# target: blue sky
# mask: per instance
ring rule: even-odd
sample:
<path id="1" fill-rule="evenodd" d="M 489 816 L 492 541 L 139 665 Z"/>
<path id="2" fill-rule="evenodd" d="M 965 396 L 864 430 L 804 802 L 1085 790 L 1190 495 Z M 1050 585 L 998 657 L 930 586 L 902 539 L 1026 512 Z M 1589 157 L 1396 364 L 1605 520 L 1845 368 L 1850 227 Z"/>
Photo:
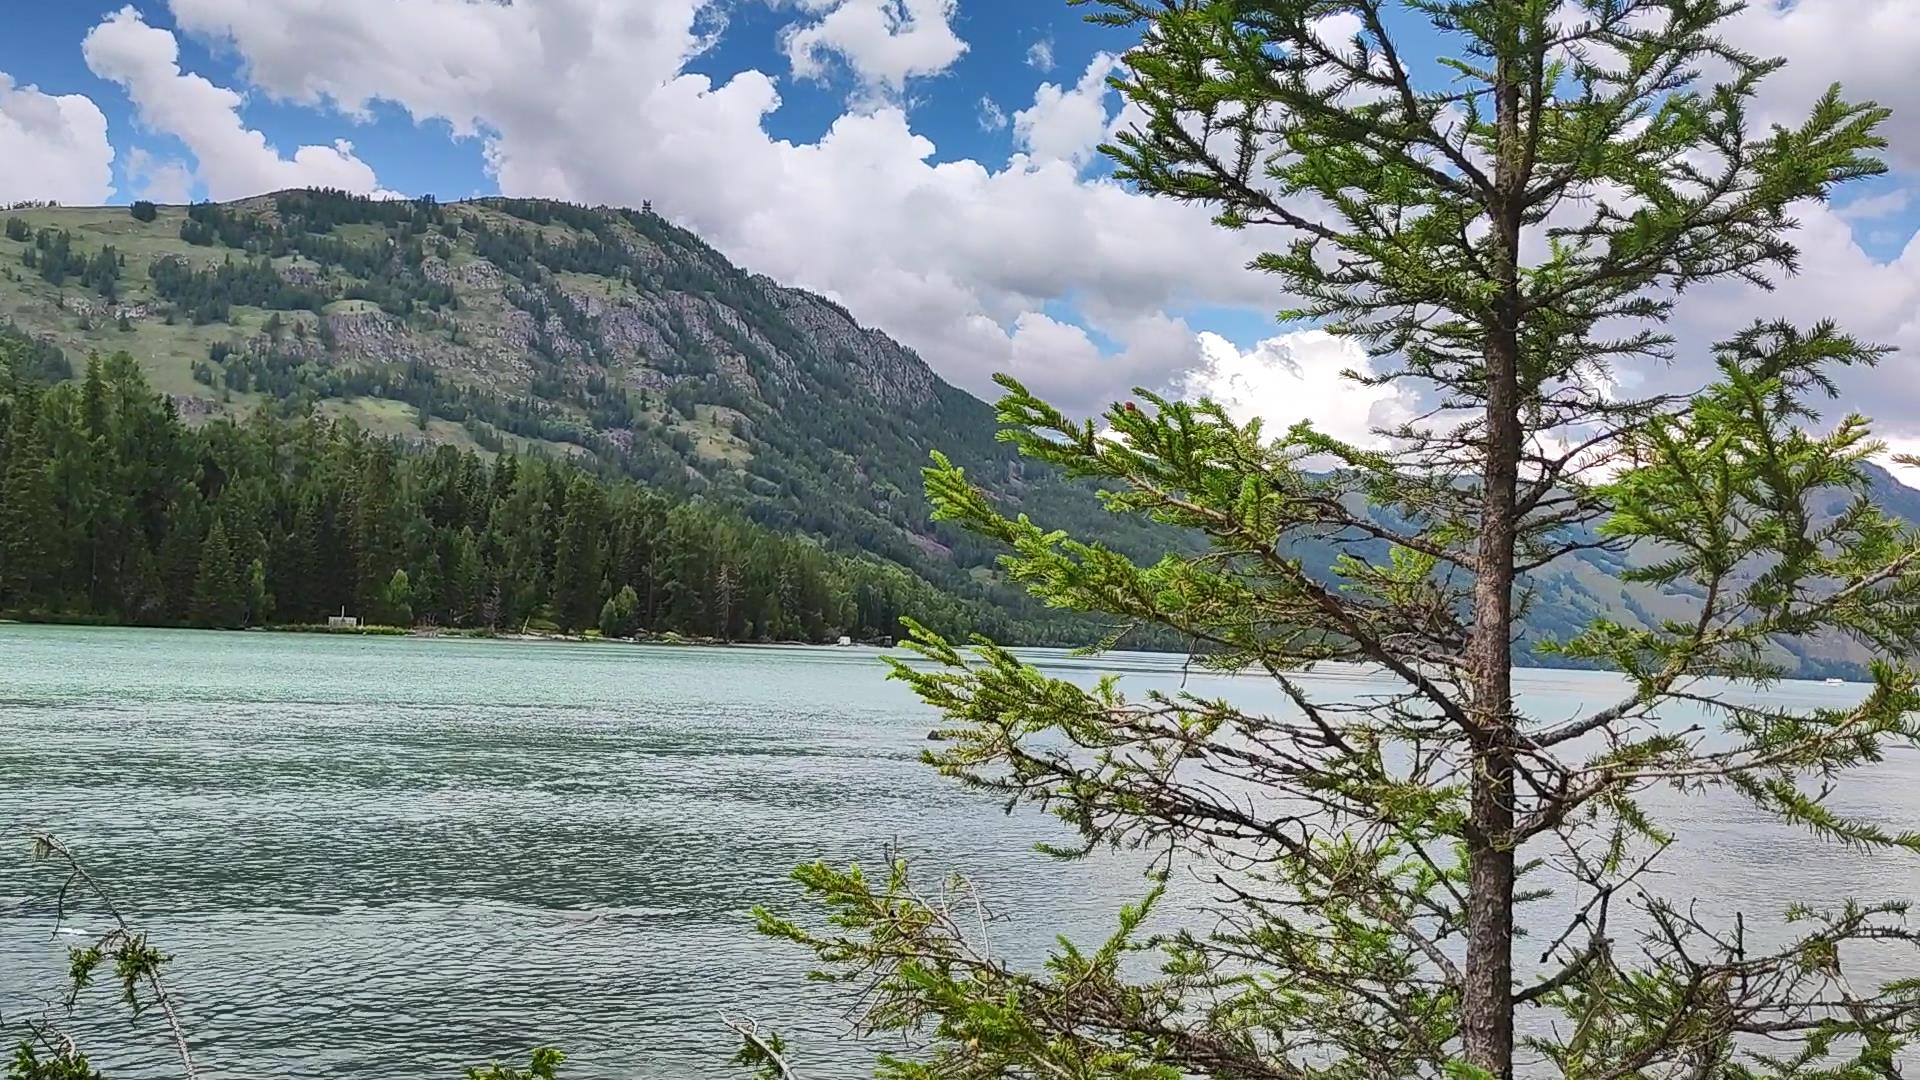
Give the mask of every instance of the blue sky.
<path id="1" fill-rule="evenodd" d="M 1075 77 L 1100 50 L 1123 50 L 1131 38 L 1127 31 L 1092 25 L 1067 4 L 999 0 L 959 5 L 952 26 L 967 41 L 967 52 L 944 73 L 913 84 L 908 99 L 915 125 L 935 138 L 938 160 L 1003 160 L 1015 150 L 1010 127 L 988 132 L 979 123 L 979 99 L 987 96 L 1011 114 L 1043 81 Z M 105 112 L 114 145 L 163 156 L 190 157 L 179 139 L 137 124 L 128 94 L 90 71 L 79 46 L 88 31 L 110 14 L 131 5 L 153 26 L 176 30 L 183 68 L 224 86 L 246 87 L 244 58 L 230 45 L 179 30 L 166 1 L 10 0 L 5 38 L 0 40 L 0 71 L 50 94 L 86 94 Z M 325 143 L 345 136 L 378 170 L 383 184 L 408 194 L 433 194 L 445 200 L 499 192 L 498 182 L 488 174 L 478 139 L 455 140 L 444 123 L 416 124 L 400 106 L 379 105 L 373 122 L 358 122 L 254 93 L 241 111 L 243 119 L 281 145 Z M 794 21 L 795 10 L 758 0 L 734 0 L 720 5 L 727 23 L 715 46 L 688 63 L 685 69 L 723 80 L 743 71 L 785 72 L 779 33 Z M 842 69 L 826 80 L 784 79 L 781 106 L 765 124 L 772 137 L 799 142 L 815 142 L 845 110 L 850 75 Z M 127 202 L 134 188 L 123 152 L 116 163 L 115 186 Z M 1029 62 L 1037 45 L 1054 63 L 1044 70 Z"/>
<path id="2" fill-rule="evenodd" d="M 1146 198 L 1114 184 L 1092 147 L 1128 118 L 1101 80 L 1133 32 L 1090 25 L 1062 0 L 322 0 L 9 0 L 0 48 L 0 198 L 122 203 L 136 197 L 230 198 L 302 183 L 450 199 L 498 192 L 657 207 L 749 268 L 826 294 L 916 349 L 948 380 L 985 394 L 991 373 L 1008 369 L 1069 406 L 1092 407 L 1137 385 L 1218 394 L 1277 423 L 1310 416 L 1357 436 L 1408 406 L 1391 391 L 1364 391 L 1321 378 L 1321 368 L 1367 365 L 1351 346 L 1272 321 L 1286 299 L 1244 263 L 1282 237 L 1221 233 L 1202 210 Z M 1864 336 L 1920 350 L 1920 252 L 1904 257 L 1920 223 L 1920 89 L 1907 73 L 1920 42 L 1911 0 L 1756 0 L 1728 26 L 1735 44 L 1791 61 L 1757 103 L 1762 116 L 1795 117 L 1830 80 L 1896 108 L 1892 176 L 1850 189 L 1839 208 L 1810 207 L 1803 217 L 1804 274 L 1771 299 L 1724 291 L 1682 305 L 1682 340 L 1702 341 L 1760 308 L 1808 318 L 1834 314 Z M 1895 369 L 1860 383 L 1894 433 L 1920 441 L 1920 382 Z M 1436 80 L 1442 38 L 1402 17 L 1403 45 Z"/>

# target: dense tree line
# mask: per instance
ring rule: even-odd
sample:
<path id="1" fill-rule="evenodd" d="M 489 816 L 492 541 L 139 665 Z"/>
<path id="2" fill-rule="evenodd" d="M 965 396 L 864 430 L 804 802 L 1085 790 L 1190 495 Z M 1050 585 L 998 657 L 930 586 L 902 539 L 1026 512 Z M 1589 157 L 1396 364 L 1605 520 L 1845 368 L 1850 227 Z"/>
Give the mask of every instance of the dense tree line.
<path id="1" fill-rule="evenodd" d="M 829 552 L 816 543 L 762 528 L 723 508 L 666 497 L 628 481 L 606 479 L 568 462 L 508 455 L 490 461 L 445 445 L 422 453 L 316 416 L 289 419 L 261 413 L 241 422 L 184 423 L 170 400 L 150 392 L 135 362 L 125 354 L 89 361 L 83 380 L 48 387 L 26 376 L 26 349 L 11 335 L 0 345 L 0 610 L 31 616 L 216 627 L 315 622 L 342 610 L 382 624 L 518 629 L 530 624 L 613 633 L 666 632 L 739 640 L 811 640 L 892 635 L 902 613 L 962 631 L 980 624 L 1019 634 L 1003 615 L 937 590 L 901 568 Z"/>
<path id="2" fill-rule="evenodd" d="M 276 197 L 273 217 L 211 203 L 193 204 L 179 232 L 182 239 L 195 246 L 224 246 L 255 256 L 257 261 L 221 279 L 194 283 L 214 300 L 285 310 L 312 308 L 334 299 L 366 300 L 397 316 L 458 306 L 451 287 L 429 280 L 421 271 L 427 256 L 426 239 L 437 230 L 457 236 L 457 228 L 433 200 L 377 201 L 336 191 L 289 191 Z M 328 271 L 327 278 L 345 277 L 326 289 L 305 288 L 283 280 L 269 260 L 289 256 L 304 256 Z M 373 243 L 353 243 L 331 234 L 340 225 L 375 225 L 387 230 L 387 238 Z M 201 311 L 199 303 L 189 303 L 189 310 Z"/>
<path id="3" fill-rule="evenodd" d="M 125 259 L 113 246 L 106 246 L 90 255 L 75 248 L 69 230 L 42 229 L 32 234 L 33 244 L 22 253 L 22 263 L 26 268 L 36 270 L 42 279 L 58 288 L 73 280 L 98 293 L 110 302 L 118 298 L 119 279 Z M 7 233 L 9 239 L 26 240 L 24 221 L 9 219 Z"/>
<path id="4" fill-rule="evenodd" d="M 268 260 L 227 261 L 212 268 L 196 268 L 180 257 L 155 259 L 148 270 L 155 293 L 189 316 L 196 325 L 227 321 L 233 305 L 249 305 L 277 310 L 304 310 L 319 312 L 330 298 L 324 291 L 294 284 L 282 277 Z"/>

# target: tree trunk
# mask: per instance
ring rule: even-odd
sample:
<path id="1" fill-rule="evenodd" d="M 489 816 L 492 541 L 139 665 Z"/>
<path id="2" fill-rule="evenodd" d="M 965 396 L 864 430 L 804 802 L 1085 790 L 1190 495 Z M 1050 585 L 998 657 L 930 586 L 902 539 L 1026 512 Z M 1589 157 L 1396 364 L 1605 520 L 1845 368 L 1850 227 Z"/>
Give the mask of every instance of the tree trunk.
<path id="1" fill-rule="evenodd" d="M 1512 964 L 1515 853 L 1512 844 L 1514 780 L 1514 719 L 1511 695 L 1511 636 L 1517 466 L 1520 442 L 1514 350 L 1510 338 L 1488 350 L 1490 385 L 1477 574 L 1474 593 L 1474 628 L 1468 659 L 1472 686 L 1473 768 L 1468 837 L 1469 865 L 1469 917 L 1463 1012 L 1464 1036 L 1468 1060 L 1498 1080 L 1512 1078 L 1513 1033 Z"/>
<path id="2" fill-rule="evenodd" d="M 1512 957 L 1514 930 L 1515 854 L 1513 841 L 1515 716 L 1512 708 L 1511 661 L 1518 466 L 1522 442 L 1518 377 L 1520 304 L 1518 276 L 1522 197 L 1527 180 L 1519 127 L 1520 93 L 1510 49 L 1503 49 L 1496 76 L 1496 196 L 1489 208 L 1493 223 L 1493 270 L 1501 287 L 1485 348 L 1487 391 L 1480 528 L 1474 595 L 1473 630 L 1467 658 L 1470 676 L 1473 765 L 1468 835 L 1469 879 L 1468 935 L 1462 1019 L 1466 1060 L 1497 1080 L 1513 1078 L 1514 1035 Z"/>

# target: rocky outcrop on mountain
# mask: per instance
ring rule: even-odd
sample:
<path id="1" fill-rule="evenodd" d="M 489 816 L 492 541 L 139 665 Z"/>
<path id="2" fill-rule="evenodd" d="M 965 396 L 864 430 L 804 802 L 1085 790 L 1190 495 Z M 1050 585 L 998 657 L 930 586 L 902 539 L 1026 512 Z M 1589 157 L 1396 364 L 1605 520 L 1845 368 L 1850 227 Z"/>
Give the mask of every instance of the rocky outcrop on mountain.
<path id="1" fill-rule="evenodd" d="M 812 293 L 780 287 L 769 279 L 757 276 L 756 281 L 763 284 L 787 321 L 813 341 L 817 352 L 844 365 L 857 381 L 885 405 L 892 407 L 919 407 L 933 399 L 935 378 L 930 368 L 913 352 L 878 331 L 861 327 L 844 308 Z"/>

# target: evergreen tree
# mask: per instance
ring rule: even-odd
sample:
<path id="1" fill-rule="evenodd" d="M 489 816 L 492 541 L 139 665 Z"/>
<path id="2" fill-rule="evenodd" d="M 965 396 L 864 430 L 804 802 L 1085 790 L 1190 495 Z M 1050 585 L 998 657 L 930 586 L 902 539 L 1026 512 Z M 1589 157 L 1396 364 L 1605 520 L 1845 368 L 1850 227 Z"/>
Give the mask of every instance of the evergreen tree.
<path id="1" fill-rule="evenodd" d="M 602 535 L 605 525 L 605 504 L 598 486 L 585 474 L 575 477 L 567 490 L 565 513 L 556 539 L 552 590 L 556 622 L 564 629 L 571 631 L 594 625 L 600 597 L 604 595 L 602 583 L 603 565 Z"/>
<path id="2" fill-rule="evenodd" d="M 107 392 L 103 372 L 103 361 L 96 355 L 88 359 L 82 390 L 82 423 L 86 434 L 92 439 L 105 439 L 109 436 Z"/>
<path id="3" fill-rule="evenodd" d="M 5 442 L 6 458 L 0 473 L 0 609 L 29 609 L 48 599 L 57 575 L 55 539 L 58 529 L 58 513 L 51 477 L 51 461 L 41 427 L 41 397 L 24 385 L 13 393 Z"/>
<path id="4" fill-rule="evenodd" d="M 384 444 L 375 444 L 359 455 L 359 468 L 353 488 L 350 510 L 353 561 L 357 568 L 359 608 L 369 610 L 379 608 L 394 573 L 401 568 L 405 522 L 397 482 L 394 450 Z"/>
<path id="5" fill-rule="evenodd" d="M 248 583 L 234 555 L 225 527 L 219 518 L 215 517 L 200 548 L 198 568 L 192 595 L 191 618 L 196 626 L 220 629 L 237 629 L 245 626 L 248 612 Z"/>
<path id="6" fill-rule="evenodd" d="M 191 613 L 201 558 L 201 543 L 197 533 L 197 519 L 191 512 L 176 514 L 160 545 L 157 557 L 161 604 L 161 621 L 178 624 L 187 622 Z"/>
<path id="7" fill-rule="evenodd" d="M 1676 895 L 1647 873 L 1669 840 L 1643 800 L 1654 788 L 1721 789 L 1785 824 L 1866 849 L 1920 849 L 1920 836 L 1850 815 L 1826 796 L 1846 770 L 1920 743 L 1920 538 L 1867 500 L 1864 463 L 1878 448 L 1858 415 L 1817 430 L 1810 400 L 1835 393 L 1834 370 L 1882 355 L 1831 327 L 1761 322 L 1715 349 L 1713 382 L 1687 397 L 1636 397 L 1617 369 L 1672 358 L 1665 320 L 1690 286 L 1791 271 L 1791 205 L 1879 171 L 1881 109 L 1826 93 L 1803 123 L 1754 133 L 1747 108 L 1775 63 L 1741 53 L 1715 36 L 1736 6 L 1717 2 L 1102 0 L 1107 21 L 1142 29 L 1117 82 L 1139 124 L 1118 137 L 1118 177 L 1154 194 L 1205 204 L 1227 228 L 1274 228 L 1277 250 L 1257 260 L 1309 316 L 1373 350 L 1382 382 L 1408 382 L 1443 409 L 1359 447 L 1303 425 L 1275 434 L 1215 406 L 1147 395 L 1080 423 L 1003 377 L 1005 434 L 1028 456 L 1113 485 L 1112 509 L 1203 532 L 1211 550 L 1143 562 L 1004 512 L 944 458 L 927 475 L 937 514 L 1013 548 L 1007 569 L 1049 604 L 1177 631 L 1211 667 L 1263 677 L 1290 707 L 1263 714 L 1185 694 L 1128 700 L 1117 685 L 1050 678 L 992 644 L 962 652 L 928 629 L 913 636 L 926 662 L 894 670 L 951 721 L 935 763 L 962 781 L 1045 807 L 1082 834 L 1070 854 L 1111 844 L 1155 851 L 1155 876 L 1106 941 L 1020 968 L 976 931 L 969 900 L 918 887 L 904 862 L 873 876 L 811 864 L 795 874 L 831 914 L 822 930 L 762 913 L 762 930 L 814 948 L 828 978 L 860 981 L 863 1029 L 926 1037 L 885 1071 L 901 1077 L 1515 1078 L 1518 1037 L 1542 1074 L 1582 1078 L 1891 1077 L 1920 1029 L 1920 982 L 1847 977 L 1864 949 L 1917 940 L 1900 903 L 1845 903 L 1723 918 L 1737 898 Z M 1580 555 L 1658 549 L 1625 575 L 1690 598 L 1691 614 L 1643 628 L 1601 619 L 1554 642 L 1521 640 L 1529 575 Z M 1763 691 L 1785 671 L 1781 642 L 1870 641 L 1880 658 L 1858 703 L 1812 710 Z M 1514 643 L 1624 672 L 1621 699 L 1579 715 L 1535 715 L 1513 692 Z M 1369 663 L 1397 688 L 1359 701 L 1297 676 L 1325 660 Z M 1206 909 L 1155 935 L 1150 920 L 1170 883 L 1196 877 Z M 1341 543 L 1328 580 L 1308 574 L 1295 546 L 1329 536 Z M 1568 922 L 1525 903 L 1538 887 L 1573 898 Z M 1408 65 L 1411 41 L 1442 46 L 1441 77 Z M 1839 492 L 1851 500 L 1828 522 L 1811 511 Z M 742 1057 L 777 1072 L 764 1043 Z M 1537 969 L 1515 969 L 1519 934 Z"/>

